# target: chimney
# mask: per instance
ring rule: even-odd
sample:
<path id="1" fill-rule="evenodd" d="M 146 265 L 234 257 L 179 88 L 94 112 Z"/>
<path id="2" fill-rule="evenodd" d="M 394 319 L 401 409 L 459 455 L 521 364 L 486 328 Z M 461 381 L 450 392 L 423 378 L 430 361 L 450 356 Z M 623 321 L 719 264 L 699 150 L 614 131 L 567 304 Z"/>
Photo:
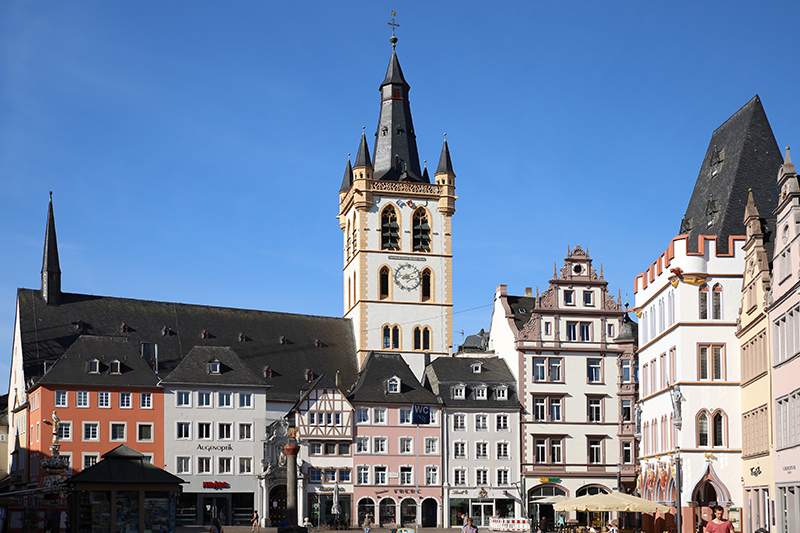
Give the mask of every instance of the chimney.
<path id="1" fill-rule="evenodd" d="M 530 287 L 526 287 L 525 290 L 525 297 L 532 297 L 532 288 Z"/>

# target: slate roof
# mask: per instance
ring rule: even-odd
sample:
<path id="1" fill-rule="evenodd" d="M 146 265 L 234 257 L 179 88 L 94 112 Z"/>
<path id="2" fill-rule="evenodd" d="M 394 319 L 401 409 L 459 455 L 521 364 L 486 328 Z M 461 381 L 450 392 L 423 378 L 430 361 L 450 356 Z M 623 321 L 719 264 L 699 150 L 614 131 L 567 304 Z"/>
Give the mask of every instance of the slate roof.
<path id="1" fill-rule="evenodd" d="M 631 319 L 627 312 L 623 317 L 623 323 L 621 327 L 618 335 L 614 340 L 638 340 L 638 324 Z"/>
<path id="2" fill-rule="evenodd" d="M 352 403 L 417 404 L 434 405 L 438 404 L 436 396 L 429 390 L 423 387 L 416 378 L 401 355 L 392 353 L 384 353 L 370 352 L 364 362 L 363 368 L 355 385 L 352 390 L 348 392 L 347 398 Z M 387 393 L 387 380 L 394 376 L 398 377 L 401 381 L 401 388 L 399 393 Z"/>
<path id="3" fill-rule="evenodd" d="M 67 293 L 61 293 L 60 305 L 46 305 L 39 290 L 19 289 L 18 295 L 24 371 L 28 387 L 41 378 L 45 362 L 54 363 L 82 336 L 125 339 L 131 347 L 137 350 L 142 342 L 151 343 L 153 353 L 157 347 L 159 376 L 171 373 L 195 346 L 229 346 L 257 374 L 261 375 L 265 366 L 274 369 L 268 396 L 279 401 L 294 401 L 300 385 L 306 381 L 304 371 L 309 368 L 315 375 L 339 373 L 340 382 L 346 388 L 357 379 L 357 369 L 355 341 L 351 323 L 348 319 L 262 311 Z"/>
<path id="4" fill-rule="evenodd" d="M 177 383 L 183 384 L 212 385 L 239 385 L 266 386 L 266 379 L 257 373 L 243 362 L 233 349 L 223 346 L 194 346 L 180 362 L 175 369 L 162 379 L 166 385 Z M 220 364 L 218 374 L 210 374 L 209 369 L 209 364 L 213 360 Z"/>
<path id="5" fill-rule="evenodd" d="M 452 165 L 448 144 L 446 139 L 444 139 L 436 174 L 442 173 L 446 173 L 455 175 Z"/>
<path id="6" fill-rule="evenodd" d="M 97 337 L 82 335 L 76 340 L 38 382 L 42 385 L 62 385 L 134 388 L 156 388 L 160 380 L 147 361 L 143 359 L 138 345 L 134 345 L 129 339 L 117 337 Z M 88 373 L 88 363 L 95 359 L 99 361 L 99 373 Z M 110 374 L 110 363 L 115 360 L 120 361 L 120 374 Z"/>
<path id="7" fill-rule="evenodd" d="M 182 479 L 152 464 L 145 459 L 144 455 L 125 445 L 121 445 L 102 455 L 102 460 L 72 476 L 67 481 L 73 484 L 87 483 L 144 484 L 167 484 L 171 485 L 188 483 Z"/>
<path id="8" fill-rule="evenodd" d="M 521 331 L 527 322 L 530 320 L 532 311 L 535 309 L 536 299 L 535 297 L 517 296 L 507 295 L 507 302 L 514 315 L 514 320 L 517 331 Z"/>
<path id="9" fill-rule="evenodd" d="M 454 357 L 441 357 L 434 360 L 426 368 L 424 382 L 438 397 L 443 405 L 452 408 L 458 407 L 465 408 L 500 408 L 515 409 L 520 407 L 519 400 L 516 389 L 516 382 L 505 361 L 499 357 L 471 357 L 458 356 Z M 454 399 L 452 393 L 453 385 L 466 384 L 465 399 Z M 481 385 L 488 385 L 487 400 L 480 400 L 475 398 L 475 388 Z M 498 385 L 505 385 L 508 389 L 506 400 L 498 400 L 494 389 Z M 481 373 L 473 373 L 472 366 L 477 363 L 481 364 Z"/>
<path id="10" fill-rule="evenodd" d="M 348 160 L 346 168 L 343 177 L 342 183 L 340 189 L 339 193 L 347 192 L 351 187 L 354 179 L 351 162 L 348 155 Z"/>
<path id="11" fill-rule="evenodd" d="M 778 188 L 775 177 L 783 160 L 759 97 L 756 95 L 714 131 L 703 162 L 679 232 L 689 235 L 689 251 L 697 252 L 699 235 L 718 236 L 718 253 L 728 253 L 728 236 L 733 235 L 745 235 L 743 217 L 748 195 L 748 189 L 753 188 L 756 206 L 763 206 L 764 212 L 769 212 L 778 202 Z M 769 254 L 773 250 L 770 243 Z"/>

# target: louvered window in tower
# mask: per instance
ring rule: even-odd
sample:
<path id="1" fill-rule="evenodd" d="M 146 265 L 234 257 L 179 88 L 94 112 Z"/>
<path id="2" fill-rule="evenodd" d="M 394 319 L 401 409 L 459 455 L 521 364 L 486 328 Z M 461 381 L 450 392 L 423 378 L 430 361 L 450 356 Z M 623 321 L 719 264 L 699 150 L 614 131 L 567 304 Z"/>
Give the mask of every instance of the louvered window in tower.
<path id="1" fill-rule="evenodd" d="M 422 302 L 431 300 L 432 288 L 431 278 L 432 278 L 431 270 L 427 268 L 424 268 L 421 274 L 421 298 Z"/>
<path id="2" fill-rule="evenodd" d="M 430 227 L 427 214 L 424 209 L 419 209 L 414 213 L 413 220 L 413 250 L 416 252 L 430 252 Z"/>
<path id="3" fill-rule="evenodd" d="M 381 250 L 400 250 L 399 226 L 396 213 L 394 207 L 390 205 L 385 208 L 382 214 L 381 221 Z"/>

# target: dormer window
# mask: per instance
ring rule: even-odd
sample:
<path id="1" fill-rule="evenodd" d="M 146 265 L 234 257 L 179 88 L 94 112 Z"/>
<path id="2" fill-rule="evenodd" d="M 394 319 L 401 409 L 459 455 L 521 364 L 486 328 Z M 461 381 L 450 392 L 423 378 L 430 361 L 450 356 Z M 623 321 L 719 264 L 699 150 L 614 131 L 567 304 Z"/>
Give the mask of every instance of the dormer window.
<path id="1" fill-rule="evenodd" d="M 462 384 L 458 384 L 453 387 L 453 398 L 456 399 L 464 399 L 465 397 L 465 386 Z"/>
<path id="2" fill-rule="evenodd" d="M 482 363 L 478 362 L 471 365 L 472 373 L 481 373 Z"/>
<path id="3" fill-rule="evenodd" d="M 220 361 L 216 359 L 212 359 L 208 364 L 208 373 L 211 374 L 217 374 L 217 375 L 221 373 L 221 366 Z"/>
<path id="4" fill-rule="evenodd" d="M 487 387 L 484 385 L 475 388 L 475 398 L 479 400 L 486 400 L 487 398 Z"/>
<path id="5" fill-rule="evenodd" d="M 93 359 L 87 362 L 87 373 L 92 374 L 99 374 L 99 360 L 95 359 Z"/>
<path id="6" fill-rule="evenodd" d="M 392 376 L 387 382 L 387 393 L 400 393 L 400 380 L 397 376 Z"/>
<path id="7" fill-rule="evenodd" d="M 507 400 L 508 396 L 508 391 L 507 387 L 498 387 L 496 390 L 496 399 L 499 400 Z"/>
<path id="8" fill-rule="evenodd" d="M 118 360 L 113 360 L 110 364 L 109 370 L 109 374 L 118 375 L 122 374 L 121 373 L 121 362 Z"/>
<path id="9" fill-rule="evenodd" d="M 273 372 L 270 366 L 265 366 L 263 372 L 265 378 L 269 378 L 273 377 Z"/>

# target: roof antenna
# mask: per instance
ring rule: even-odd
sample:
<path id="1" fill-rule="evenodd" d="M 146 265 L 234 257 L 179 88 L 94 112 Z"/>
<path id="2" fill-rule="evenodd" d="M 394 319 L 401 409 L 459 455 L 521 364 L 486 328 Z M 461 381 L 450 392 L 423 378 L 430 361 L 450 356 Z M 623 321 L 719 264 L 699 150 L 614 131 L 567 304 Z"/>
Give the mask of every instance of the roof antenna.
<path id="1" fill-rule="evenodd" d="M 391 21 L 386 23 L 392 27 L 392 36 L 389 41 L 392 43 L 393 53 L 396 47 L 396 43 L 398 40 L 395 35 L 395 29 L 400 26 L 395 20 L 396 12 L 392 10 L 391 13 L 392 17 Z"/>

